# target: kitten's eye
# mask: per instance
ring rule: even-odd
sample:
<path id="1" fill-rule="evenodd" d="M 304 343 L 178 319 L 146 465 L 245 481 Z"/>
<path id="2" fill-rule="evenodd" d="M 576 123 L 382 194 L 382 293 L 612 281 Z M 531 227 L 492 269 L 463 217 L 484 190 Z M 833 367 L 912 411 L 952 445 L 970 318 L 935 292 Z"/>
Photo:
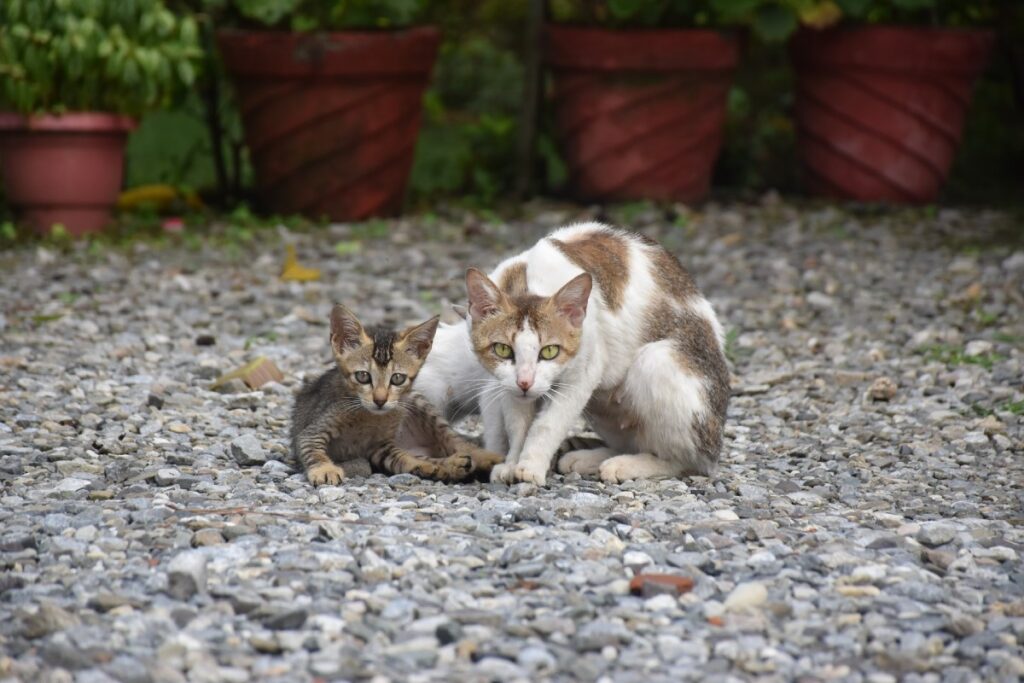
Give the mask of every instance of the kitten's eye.
<path id="1" fill-rule="evenodd" d="M 392 375 L 392 376 L 390 381 L 392 385 L 399 386 L 403 384 L 406 381 L 407 377 L 405 374 L 400 373 L 396 373 Z"/>
<path id="2" fill-rule="evenodd" d="M 493 352 L 500 358 L 505 359 L 513 358 L 513 349 L 509 345 L 501 343 L 495 343 L 492 347 Z"/>
<path id="3" fill-rule="evenodd" d="M 551 360 L 555 358 L 559 355 L 560 351 L 560 347 L 557 345 L 550 345 L 543 347 L 540 351 L 540 358 L 544 360 Z"/>
<path id="4" fill-rule="evenodd" d="M 365 371 L 359 371 L 354 374 L 356 381 L 362 384 L 369 384 L 371 380 L 371 377 L 369 373 Z"/>

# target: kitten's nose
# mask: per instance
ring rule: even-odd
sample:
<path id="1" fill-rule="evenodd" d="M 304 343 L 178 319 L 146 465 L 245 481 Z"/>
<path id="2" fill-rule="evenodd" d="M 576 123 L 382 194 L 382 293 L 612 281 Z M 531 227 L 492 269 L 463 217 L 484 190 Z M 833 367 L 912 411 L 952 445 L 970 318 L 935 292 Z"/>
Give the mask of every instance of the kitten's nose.
<path id="1" fill-rule="evenodd" d="M 517 382 L 517 386 L 525 393 L 531 388 L 533 383 L 532 380 L 520 379 Z"/>
<path id="2" fill-rule="evenodd" d="M 378 407 L 379 408 L 383 408 L 387 401 L 387 399 L 385 398 L 373 398 L 374 402 Z"/>

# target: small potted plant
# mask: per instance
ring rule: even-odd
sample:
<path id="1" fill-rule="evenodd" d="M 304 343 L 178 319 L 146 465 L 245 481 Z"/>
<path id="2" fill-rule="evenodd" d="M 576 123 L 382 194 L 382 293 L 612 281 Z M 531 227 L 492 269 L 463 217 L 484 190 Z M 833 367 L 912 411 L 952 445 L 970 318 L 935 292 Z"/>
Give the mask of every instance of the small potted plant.
<path id="1" fill-rule="evenodd" d="M 226 69 L 234 85 L 262 208 L 279 213 L 301 213 L 317 218 L 325 216 L 337 220 L 354 220 L 399 212 L 413 160 L 422 110 L 422 99 L 437 53 L 440 35 L 434 27 L 413 26 L 421 16 L 426 0 L 228 0 L 225 10 L 216 15 L 222 25 L 233 25 L 219 30 L 216 41 Z"/>
<path id="2" fill-rule="evenodd" d="M 993 16 L 987 3 L 944 0 L 834 0 L 842 15 L 842 24 L 822 30 L 799 29 L 790 44 L 795 69 L 797 86 L 795 114 L 804 185 L 813 193 L 852 200 L 918 204 L 935 202 L 945 182 L 958 148 L 975 81 L 986 66 L 995 39 L 992 30 L 968 27 L 983 25 Z"/>
<path id="3" fill-rule="evenodd" d="M 580 198 L 597 201 L 647 199 L 695 202 L 708 194 L 713 167 L 721 147 L 728 94 L 741 49 L 736 35 L 713 27 L 715 19 L 707 3 L 688 0 L 552 0 L 545 34 L 544 59 L 553 77 L 554 120 L 574 193 Z"/>
<path id="4" fill-rule="evenodd" d="M 138 114 L 165 105 L 177 88 L 192 84 L 200 53 L 194 21 L 174 14 L 159 0 L 95 0 L 75 2 L 64 0 L 4 0 L 0 5 L 0 153 L 5 196 L 24 221 L 43 233 L 60 223 L 69 234 L 80 235 L 102 229 L 110 219 L 122 181 L 124 144 Z"/>
<path id="5" fill-rule="evenodd" d="M 796 74 L 795 115 L 804 186 L 812 193 L 844 199 L 906 203 L 934 202 L 944 185 L 958 146 L 975 81 L 986 65 L 994 40 L 993 31 L 968 27 L 991 24 L 996 11 L 992 0 L 800 0 L 711 0 L 723 21 L 748 24 L 764 39 L 777 42 L 792 36 L 790 51 Z"/>

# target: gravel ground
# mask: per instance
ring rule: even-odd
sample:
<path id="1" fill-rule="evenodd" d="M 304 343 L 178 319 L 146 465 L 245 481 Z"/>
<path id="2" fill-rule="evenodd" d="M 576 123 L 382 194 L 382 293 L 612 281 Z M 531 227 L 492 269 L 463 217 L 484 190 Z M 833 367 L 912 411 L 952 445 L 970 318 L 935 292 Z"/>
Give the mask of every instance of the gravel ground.
<path id="1" fill-rule="evenodd" d="M 609 484 L 554 475 L 549 487 L 432 483 L 408 475 L 353 478 L 340 487 L 312 489 L 286 458 L 287 417 L 295 387 L 328 363 L 326 316 L 334 299 L 397 323 L 415 321 L 461 298 L 461 273 L 468 264 L 488 267 L 553 226 L 597 211 L 532 205 L 525 220 L 502 223 L 461 215 L 280 234 L 270 230 L 228 250 L 145 244 L 110 251 L 25 249 L 0 255 L 0 681 L 147 683 L 346 680 L 437 681 L 931 681 L 1018 680 L 1024 676 L 1024 246 L 971 246 L 961 237 L 1019 230 L 1007 214 L 967 211 L 846 213 L 823 207 L 794 208 L 769 197 L 756 206 L 710 206 L 690 215 L 628 206 L 615 215 L 669 245 L 695 274 L 726 325 L 735 380 L 722 467 L 714 479 Z M 255 392 L 210 391 L 213 378 L 258 356 L 271 357 L 286 377 Z M 283 240 L 295 242 L 301 261 L 324 271 L 322 282 L 280 282 Z M 630 593 L 630 578 L 646 572 L 693 578 L 693 591 Z"/>

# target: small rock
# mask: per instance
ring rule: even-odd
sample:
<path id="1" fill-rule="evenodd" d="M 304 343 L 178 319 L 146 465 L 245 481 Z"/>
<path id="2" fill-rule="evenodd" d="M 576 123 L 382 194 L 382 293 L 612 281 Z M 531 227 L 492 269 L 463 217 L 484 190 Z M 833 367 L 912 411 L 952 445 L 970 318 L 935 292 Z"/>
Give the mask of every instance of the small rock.
<path id="1" fill-rule="evenodd" d="M 154 477 L 154 482 L 159 486 L 169 486 L 174 484 L 182 475 L 180 471 L 174 468 L 160 468 Z"/>
<path id="2" fill-rule="evenodd" d="M 176 599 L 184 601 L 188 600 L 197 593 L 205 592 L 207 577 L 207 560 L 206 555 L 198 551 L 191 550 L 182 552 L 175 556 L 168 565 L 168 574 L 167 593 Z"/>
<path id="3" fill-rule="evenodd" d="M 895 381 L 888 377 L 878 377 L 872 384 L 868 390 L 868 396 L 875 401 L 889 401 L 896 395 L 898 386 Z"/>
<path id="4" fill-rule="evenodd" d="M 210 528 L 205 528 L 197 531 L 192 535 L 191 544 L 194 547 L 198 547 L 225 544 L 226 540 L 219 530 Z"/>
<path id="5" fill-rule="evenodd" d="M 873 585 L 841 585 L 836 588 L 838 593 L 846 597 L 873 597 L 880 594 L 880 589 Z"/>
<path id="6" fill-rule="evenodd" d="M 667 594 L 671 596 L 675 596 L 692 591 L 695 582 L 687 577 L 668 574 L 642 574 L 634 575 L 630 582 L 630 593 L 647 598 L 662 594 Z"/>
<path id="7" fill-rule="evenodd" d="M 923 525 L 916 535 L 916 539 L 924 545 L 931 547 L 938 547 L 950 543 L 956 536 L 956 530 L 950 525 L 939 522 L 930 522 Z"/>
<path id="8" fill-rule="evenodd" d="M 724 608 L 728 611 L 740 611 L 761 606 L 767 601 L 768 595 L 767 588 L 761 582 L 746 582 L 738 585 L 734 588 L 724 602 Z"/>
<path id="9" fill-rule="evenodd" d="M 299 608 L 274 615 L 268 618 L 263 622 L 266 627 L 272 630 L 294 630 L 299 629 L 305 624 L 308 614 L 306 610 Z"/>
<path id="10" fill-rule="evenodd" d="M 231 454 L 238 464 L 242 466 L 262 466 L 267 460 L 267 454 L 258 438 L 252 434 L 244 434 L 234 439 L 231 443 Z"/>
<path id="11" fill-rule="evenodd" d="M 196 337 L 195 342 L 196 346 L 212 346 L 216 344 L 216 339 L 213 335 L 207 334 L 201 334 Z"/>
<path id="12" fill-rule="evenodd" d="M 639 551 L 629 551 L 623 554 L 623 563 L 629 568 L 635 571 L 646 565 L 653 564 L 653 559 L 646 553 Z"/>
<path id="13" fill-rule="evenodd" d="M 977 423 L 976 428 L 982 431 L 985 435 L 992 436 L 996 434 L 1001 434 L 1006 432 L 1006 425 L 993 415 L 988 415 L 982 419 Z"/>
<path id="14" fill-rule="evenodd" d="M 964 355 L 968 357 L 976 357 L 985 355 L 991 353 L 994 347 L 991 342 L 984 340 L 974 340 L 966 344 L 964 351 Z"/>
<path id="15" fill-rule="evenodd" d="M 22 621 L 23 625 L 22 632 L 25 637 L 31 639 L 41 638 L 55 632 L 66 629 L 79 623 L 78 618 L 52 602 L 46 601 L 41 603 L 35 612 L 25 616 Z"/>

